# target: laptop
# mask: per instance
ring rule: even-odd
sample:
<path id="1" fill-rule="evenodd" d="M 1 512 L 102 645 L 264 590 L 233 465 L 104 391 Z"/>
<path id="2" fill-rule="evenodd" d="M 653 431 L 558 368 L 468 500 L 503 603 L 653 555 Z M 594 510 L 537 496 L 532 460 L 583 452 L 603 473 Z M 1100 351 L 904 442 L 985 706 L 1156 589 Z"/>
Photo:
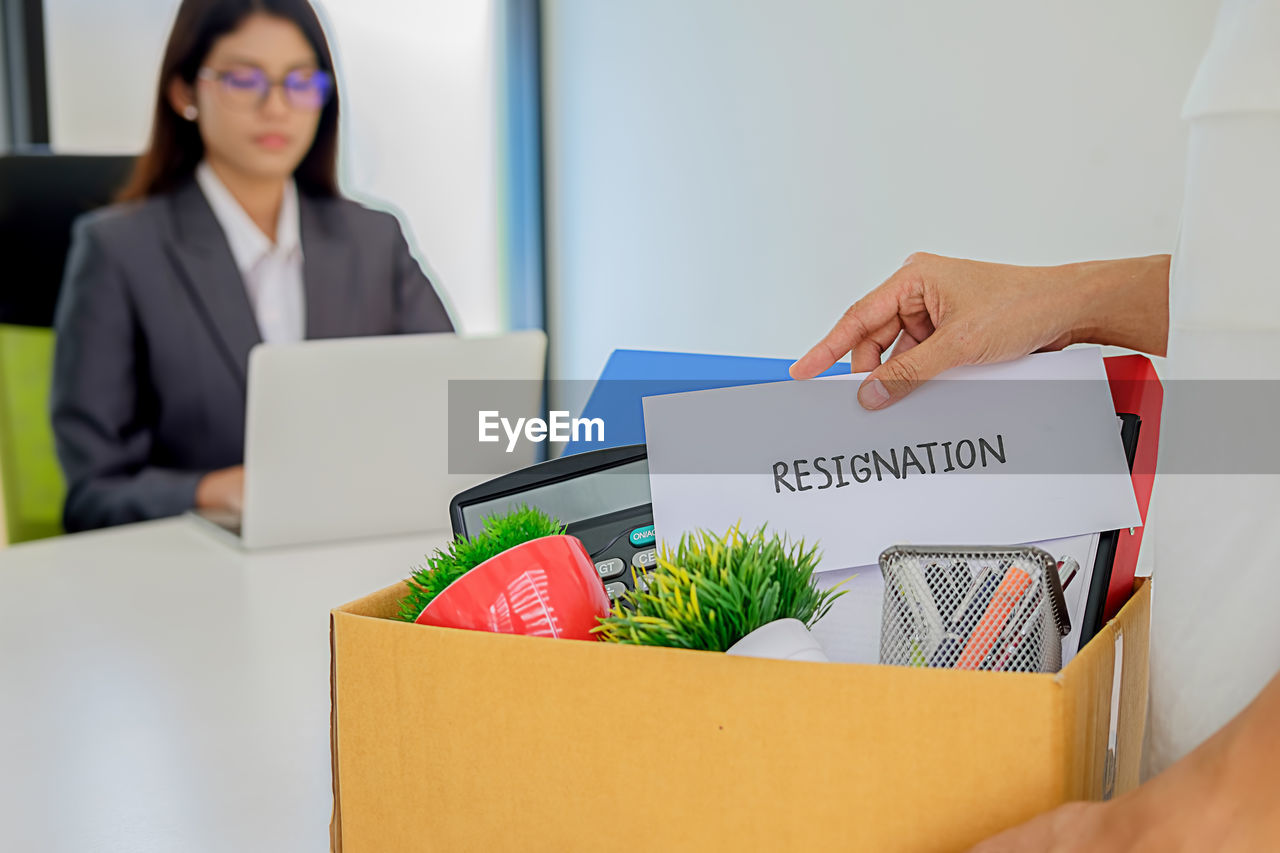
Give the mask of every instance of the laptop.
<path id="1" fill-rule="evenodd" d="M 488 409 L 526 417 L 542 415 L 546 338 L 542 331 L 525 331 L 491 337 L 463 337 L 453 334 L 423 334 L 306 341 L 287 345 L 260 344 L 250 353 L 245 444 L 245 490 L 242 514 L 196 512 L 197 516 L 247 550 L 449 529 L 449 503 L 454 494 L 498 475 L 534 464 L 537 447 L 525 441 L 510 449 L 502 442 L 481 445 L 477 441 L 477 411 Z"/>

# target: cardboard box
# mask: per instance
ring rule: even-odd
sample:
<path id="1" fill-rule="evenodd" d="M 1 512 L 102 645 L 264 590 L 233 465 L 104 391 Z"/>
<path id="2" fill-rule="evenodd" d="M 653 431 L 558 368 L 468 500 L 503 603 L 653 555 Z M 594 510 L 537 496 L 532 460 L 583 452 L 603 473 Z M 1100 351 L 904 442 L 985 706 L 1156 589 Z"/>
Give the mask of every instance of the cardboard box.
<path id="1" fill-rule="evenodd" d="M 334 610 L 331 617 L 334 805 L 331 849 L 345 853 L 404 851 L 752 850 L 956 851 L 1065 801 L 1102 798 L 1108 777 L 1118 793 L 1136 785 L 1146 710 L 1150 584 L 1059 674 L 1019 674 L 774 661 L 669 649 L 534 638 L 424 627 L 393 620 L 401 584 Z M 1122 660 L 1113 772 L 1107 771 L 1114 670 Z"/>

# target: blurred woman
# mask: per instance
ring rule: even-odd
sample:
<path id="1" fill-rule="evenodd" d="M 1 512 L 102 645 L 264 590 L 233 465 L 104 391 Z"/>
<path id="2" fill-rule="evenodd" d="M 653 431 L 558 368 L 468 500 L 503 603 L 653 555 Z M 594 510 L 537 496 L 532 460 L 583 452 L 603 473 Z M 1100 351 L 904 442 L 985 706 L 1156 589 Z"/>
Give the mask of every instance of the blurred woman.
<path id="1" fill-rule="evenodd" d="M 238 512 L 243 494 L 243 438 L 248 354 L 253 345 L 319 338 L 453 330 L 446 308 L 411 254 L 395 219 L 340 197 L 336 177 L 339 107 L 331 55 L 317 16 L 306 0 L 183 0 L 163 58 L 150 142 L 118 204 L 77 221 L 55 323 L 57 339 L 52 395 L 53 427 L 68 487 L 63 524 L 72 531 L 178 514 L 193 508 Z"/>

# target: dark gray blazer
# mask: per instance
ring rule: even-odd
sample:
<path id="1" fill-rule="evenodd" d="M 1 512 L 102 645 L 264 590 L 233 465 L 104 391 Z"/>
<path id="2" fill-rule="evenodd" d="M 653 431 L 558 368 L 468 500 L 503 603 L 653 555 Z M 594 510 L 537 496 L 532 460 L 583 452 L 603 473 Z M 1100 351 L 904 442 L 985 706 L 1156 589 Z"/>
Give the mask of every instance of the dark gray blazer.
<path id="1" fill-rule="evenodd" d="M 68 532 L 179 514 L 193 507 L 197 483 L 205 473 L 243 462 L 247 364 L 250 348 L 261 340 L 250 302 L 222 229 L 194 179 L 171 193 L 89 214 L 77 220 L 55 319 L 56 343 L 51 405 L 56 447 L 68 485 L 63 521 Z M 446 309 L 409 250 L 396 219 L 348 200 L 310 197 L 299 193 L 307 339 L 453 330 Z"/>

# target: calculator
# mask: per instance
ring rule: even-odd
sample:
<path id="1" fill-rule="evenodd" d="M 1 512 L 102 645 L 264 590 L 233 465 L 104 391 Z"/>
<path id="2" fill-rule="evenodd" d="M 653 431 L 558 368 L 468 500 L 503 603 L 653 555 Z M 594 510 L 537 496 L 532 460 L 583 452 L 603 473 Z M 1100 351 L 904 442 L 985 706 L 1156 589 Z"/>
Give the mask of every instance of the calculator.
<path id="1" fill-rule="evenodd" d="M 567 533 L 582 540 L 612 601 L 634 588 L 633 573 L 643 588 L 645 575 L 656 565 L 656 544 L 648 475 L 647 446 L 640 444 L 593 450 L 542 462 L 474 486 L 456 495 L 450 502 L 450 517 L 454 537 L 469 537 L 481 531 L 485 518 L 510 512 L 523 504 L 539 509 L 563 523 Z"/>

